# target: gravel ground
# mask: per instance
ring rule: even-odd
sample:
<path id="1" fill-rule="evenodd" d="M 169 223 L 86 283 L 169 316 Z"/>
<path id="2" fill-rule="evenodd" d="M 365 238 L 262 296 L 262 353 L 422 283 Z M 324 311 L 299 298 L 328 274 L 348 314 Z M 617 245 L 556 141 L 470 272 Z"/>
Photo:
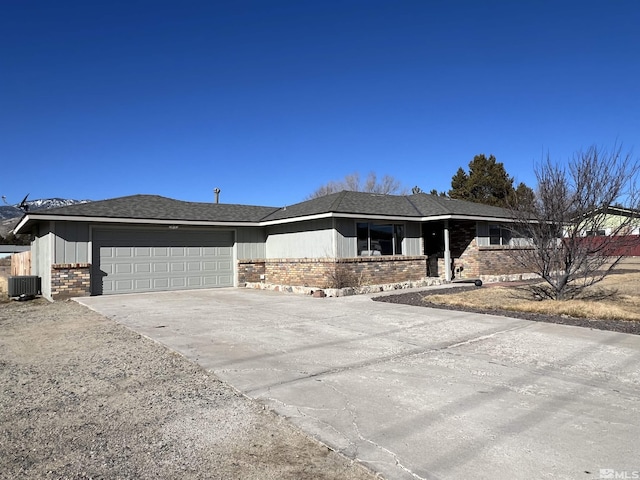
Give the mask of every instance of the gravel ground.
<path id="1" fill-rule="evenodd" d="M 588 328 L 634 334 L 640 334 L 640 322 L 581 318 L 576 318 L 563 315 L 545 315 L 541 314 L 511 311 L 497 308 L 488 310 L 442 305 L 429 302 L 428 295 L 439 294 L 452 294 L 479 288 L 474 286 L 464 287 L 434 289 L 418 292 L 404 293 L 375 297 L 374 300 L 384 302 L 426 307 L 497 315 L 536 321 L 577 326 Z"/>
<path id="2" fill-rule="evenodd" d="M 240 395 L 215 377 L 179 355 L 71 301 L 51 303 L 37 298 L 33 301 L 0 303 L 0 478 L 7 479 L 268 479 L 373 479 L 371 473 L 306 436 L 283 419 L 254 402 Z"/>

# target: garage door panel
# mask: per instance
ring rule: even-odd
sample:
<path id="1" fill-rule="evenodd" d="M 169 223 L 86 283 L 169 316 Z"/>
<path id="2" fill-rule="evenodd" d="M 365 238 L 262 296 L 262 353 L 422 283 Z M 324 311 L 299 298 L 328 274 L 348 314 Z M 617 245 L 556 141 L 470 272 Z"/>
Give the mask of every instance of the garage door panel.
<path id="1" fill-rule="evenodd" d="M 169 270 L 169 264 L 165 262 L 161 262 L 163 263 L 154 263 L 153 266 L 153 272 L 158 273 L 167 273 Z"/>
<path id="2" fill-rule="evenodd" d="M 228 261 L 221 261 L 217 262 L 217 270 L 227 272 L 231 270 L 232 268 L 232 262 Z"/>
<path id="3" fill-rule="evenodd" d="M 182 262 L 172 262 L 171 265 L 171 272 L 183 272 L 187 269 L 185 269 L 185 264 Z"/>
<path id="4" fill-rule="evenodd" d="M 208 276 L 204 278 L 204 286 L 208 287 L 225 286 L 229 284 L 232 280 L 230 276 L 218 275 L 220 276 Z"/>
<path id="5" fill-rule="evenodd" d="M 107 264 L 103 265 L 101 274 L 104 276 L 108 276 L 113 275 L 114 271 L 113 272 L 114 265 L 110 265 Z"/>
<path id="6" fill-rule="evenodd" d="M 93 231 L 94 259 L 93 292 L 105 294 L 193 288 L 207 288 L 233 285 L 233 232 L 182 231 L 172 232 L 153 230 L 97 230 Z M 95 260 L 96 256 L 99 260 L 97 266 Z"/>
<path id="7" fill-rule="evenodd" d="M 168 280 L 170 280 L 170 284 L 172 288 L 183 288 L 187 286 L 186 278 L 182 277 L 173 277 Z"/>
<path id="8" fill-rule="evenodd" d="M 122 264 L 115 264 L 115 274 L 129 274 L 133 273 L 134 265 L 129 263 L 126 263 Z"/>
<path id="9" fill-rule="evenodd" d="M 136 274 L 137 273 L 150 273 L 151 271 L 151 264 L 149 263 L 137 263 L 139 264 L 134 264 Z"/>
<path id="10" fill-rule="evenodd" d="M 133 280 L 118 280 L 114 282 L 116 292 L 124 292 L 129 291 L 133 289 L 134 284 Z"/>
<path id="11" fill-rule="evenodd" d="M 152 288 L 156 290 L 164 290 L 169 288 L 170 286 L 169 278 L 167 277 L 164 277 L 160 278 L 154 278 L 152 281 Z"/>
<path id="12" fill-rule="evenodd" d="M 187 271 L 190 272 L 199 272 L 203 271 L 202 264 L 203 266 L 203 262 L 188 262 L 187 265 Z"/>
<path id="13" fill-rule="evenodd" d="M 216 272 L 217 270 L 217 264 L 214 262 L 202 262 L 202 270 L 205 272 Z"/>

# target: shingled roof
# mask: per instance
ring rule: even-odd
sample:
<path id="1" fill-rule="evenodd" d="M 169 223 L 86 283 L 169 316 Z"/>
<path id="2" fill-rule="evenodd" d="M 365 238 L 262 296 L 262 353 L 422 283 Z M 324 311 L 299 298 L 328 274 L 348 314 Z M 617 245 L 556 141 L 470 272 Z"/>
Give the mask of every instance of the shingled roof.
<path id="1" fill-rule="evenodd" d="M 451 216 L 460 216 L 502 218 L 508 218 L 512 215 L 508 210 L 477 203 L 447 198 L 423 193 L 406 196 L 376 194 L 360 192 L 344 191 L 310 200 L 280 209 L 265 217 L 262 221 L 272 221 L 330 213 L 360 215 L 371 215 L 416 218 Z"/>
<path id="2" fill-rule="evenodd" d="M 269 214 L 279 209 L 275 207 L 254 206 L 246 205 L 187 202 L 155 195 L 134 195 L 105 200 L 73 205 L 30 213 L 30 216 L 36 217 L 40 215 L 67 217 L 86 217 L 121 218 L 147 220 L 159 220 L 221 222 L 256 223 Z"/>
<path id="3" fill-rule="evenodd" d="M 401 195 L 387 195 L 359 192 L 343 191 L 285 207 L 277 207 L 191 202 L 182 201 L 155 195 L 135 195 L 62 207 L 29 213 L 25 225 L 21 221 L 20 228 L 39 219 L 48 219 L 58 217 L 68 220 L 78 220 L 121 219 L 147 221 L 162 221 L 243 224 L 259 224 L 284 221 L 294 221 L 299 218 L 322 215 L 394 217 L 421 220 L 437 217 L 510 218 L 510 213 L 507 209 L 427 194 Z"/>

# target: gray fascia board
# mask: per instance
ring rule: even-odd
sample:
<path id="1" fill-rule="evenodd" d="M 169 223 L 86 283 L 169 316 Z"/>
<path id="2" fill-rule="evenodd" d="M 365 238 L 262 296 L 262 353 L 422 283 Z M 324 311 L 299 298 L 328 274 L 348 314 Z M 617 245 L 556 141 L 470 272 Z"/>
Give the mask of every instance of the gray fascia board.
<path id="1" fill-rule="evenodd" d="M 518 220 L 512 218 L 506 217 L 483 216 L 475 215 L 450 215 L 445 217 L 449 218 L 447 219 L 458 220 L 485 221 L 493 222 L 497 222 L 506 223 L 504 222 L 513 223 Z M 432 218 L 430 216 L 429 220 Z"/>
<path id="2" fill-rule="evenodd" d="M 229 227 L 242 226 L 261 226 L 260 222 L 232 222 L 210 221 L 185 220 L 132 218 L 104 217 L 70 216 L 56 215 L 48 215 L 40 215 L 30 220 L 71 221 L 95 223 L 147 224 L 166 225 L 182 225 L 205 226 L 225 226 Z M 22 227 L 22 222 L 15 228 Z"/>
<path id="3" fill-rule="evenodd" d="M 283 224 L 293 223 L 312 220 L 328 218 L 346 218 L 361 219 L 384 220 L 403 221 L 412 220 L 419 221 L 420 219 L 416 217 L 396 216 L 386 216 L 366 214 L 347 214 L 332 212 L 325 212 L 327 213 L 316 214 L 304 216 L 287 218 L 261 222 L 260 226 L 269 226 Z"/>
<path id="4" fill-rule="evenodd" d="M 164 225 L 220 226 L 225 227 L 261 227 L 294 223 L 305 221 L 328 218 L 347 218 L 372 220 L 425 222 L 443 220 L 463 220 L 501 222 L 515 222 L 515 220 L 505 217 L 488 217 L 473 215 L 442 215 L 422 217 L 361 214 L 351 214 L 329 212 L 325 213 L 267 221 L 251 222 L 231 222 L 184 220 L 128 218 L 110 217 L 96 217 L 51 215 L 41 214 L 25 216 L 14 229 L 15 234 L 32 221 L 72 221 L 100 223 L 139 224 Z"/>
<path id="5" fill-rule="evenodd" d="M 331 212 L 304 216 L 260 222 L 260 226 L 268 226 L 326 218 L 346 218 L 375 220 L 404 221 L 425 222 L 443 220 L 462 220 L 481 221 L 506 222 L 512 223 L 517 220 L 506 217 L 489 217 L 474 215 L 459 215 L 451 214 L 421 217 L 405 216 L 376 215 L 368 214 L 351 214 Z"/>

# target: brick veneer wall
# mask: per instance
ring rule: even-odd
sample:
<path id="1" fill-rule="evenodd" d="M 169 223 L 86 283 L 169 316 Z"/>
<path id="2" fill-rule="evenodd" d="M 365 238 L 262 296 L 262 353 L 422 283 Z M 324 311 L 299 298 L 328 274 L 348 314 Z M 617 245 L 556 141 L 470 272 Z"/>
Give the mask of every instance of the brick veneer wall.
<path id="1" fill-rule="evenodd" d="M 455 278 L 476 278 L 481 275 L 481 268 L 479 254 L 479 250 L 476 238 L 473 238 L 463 251 L 459 255 L 458 257 L 454 259 L 453 272 Z"/>
<path id="2" fill-rule="evenodd" d="M 265 260 L 238 260 L 238 284 L 241 286 L 249 282 L 252 283 L 256 283 L 262 281 L 261 275 L 265 274 Z"/>
<path id="3" fill-rule="evenodd" d="M 469 224 L 456 224 L 451 247 L 453 276 L 458 279 L 528 274 L 532 272 L 520 265 L 514 258 L 514 247 L 496 246 L 485 246 L 479 247 L 475 235 L 475 227 Z M 439 258 L 439 271 L 444 277 L 444 260 Z"/>
<path id="4" fill-rule="evenodd" d="M 349 283 L 355 281 L 361 285 L 372 285 L 404 282 L 421 280 L 426 277 L 426 256 L 381 256 L 377 257 L 361 257 L 341 259 L 328 258 L 312 259 L 272 259 L 247 261 L 243 260 L 238 262 L 238 283 L 242 284 L 246 282 L 261 282 L 260 275 L 264 275 L 264 282 L 269 284 L 316 287 L 321 288 L 337 288 L 336 281 L 348 277 Z"/>
<path id="5" fill-rule="evenodd" d="M 518 263 L 514 257 L 514 247 L 509 247 L 489 246 L 487 247 L 480 247 L 478 253 L 478 261 L 479 275 L 509 275 L 531 273 L 531 269 L 527 269 Z"/>
<path id="6" fill-rule="evenodd" d="M 452 258 L 457 258 L 463 255 L 472 244 L 475 243 L 476 235 L 476 223 L 468 221 L 452 221 L 449 227 L 450 233 L 450 249 Z"/>
<path id="7" fill-rule="evenodd" d="M 91 264 L 87 263 L 74 263 L 72 264 L 53 264 L 51 268 L 51 295 L 53 299 L 62 299 L 71 297 L 90 296 L 90 274 Z"/>
<path id="8" fill-rule="evenodd" d="M 476 226 L 475 222 L 467 221 L 455 221 L 450 223 L 450 249 L 452 264 L 452 274 L 454 279 L 469 278 L 477 278 L 479 275 L 478 250 L 476 236 Z M 445 262 L 443 257 L 439 256 L 437 260 L 437 273 L 440 278 L 445 278 Z"/>

